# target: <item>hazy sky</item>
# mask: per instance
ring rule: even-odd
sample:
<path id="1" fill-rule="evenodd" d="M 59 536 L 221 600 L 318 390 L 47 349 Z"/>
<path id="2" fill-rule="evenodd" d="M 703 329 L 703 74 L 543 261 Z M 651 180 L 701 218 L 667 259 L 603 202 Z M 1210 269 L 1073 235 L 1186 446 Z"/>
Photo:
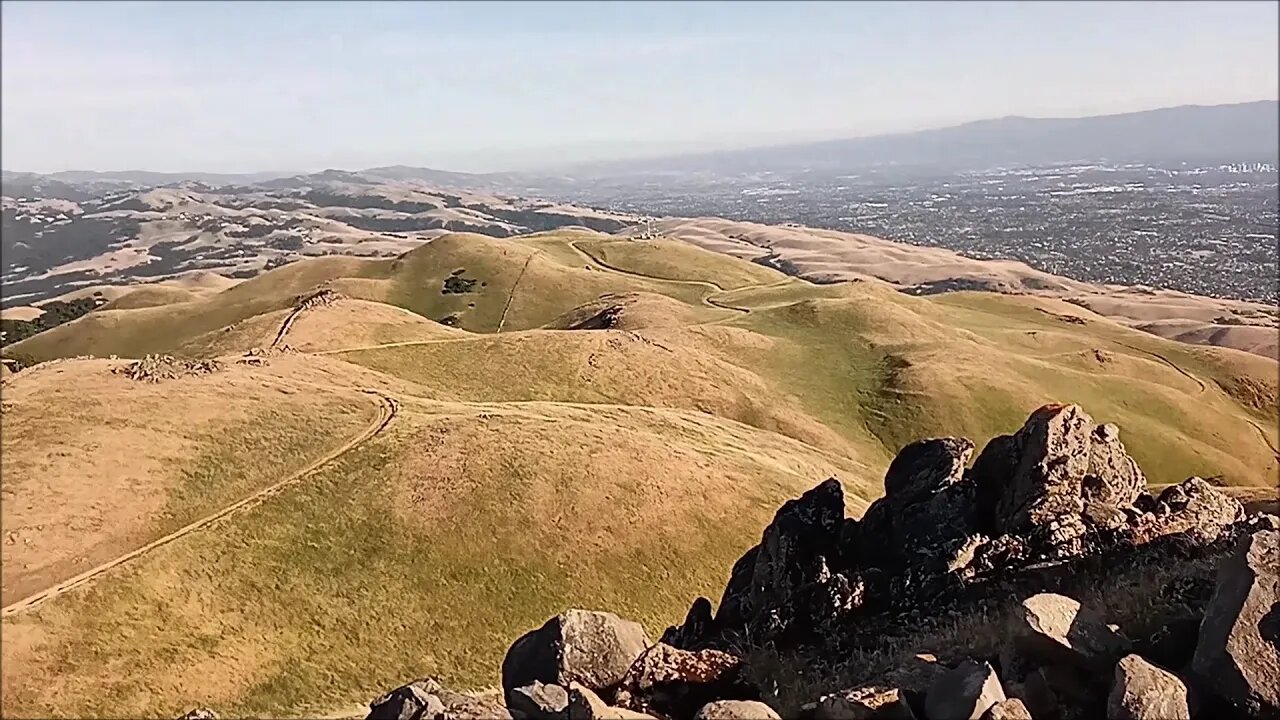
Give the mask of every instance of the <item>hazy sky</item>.
<path id="1" fill-rule="evenodd" d="M 1079 116 L 1191 103 L 1208 104 L 1277 98 L 1277 3 L 804 3 L 339 3 L 166 3 L 6 2 L 2 6 L 0 128 L 6 170 L 120 169 L 228 171 L 350 169 L 398 163 L 474 172 L 697 149 L 864 135 L 1008 115 Z"/>

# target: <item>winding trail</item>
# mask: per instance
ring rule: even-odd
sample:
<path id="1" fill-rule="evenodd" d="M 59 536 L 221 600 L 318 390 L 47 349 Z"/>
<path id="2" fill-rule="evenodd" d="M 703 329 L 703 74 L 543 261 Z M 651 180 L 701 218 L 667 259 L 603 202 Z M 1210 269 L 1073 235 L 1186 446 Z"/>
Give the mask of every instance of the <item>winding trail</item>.
<path id="1" fill-rule="evenodd" d="M 1113 341 L 1119 345 L 1145 354 L 1154 358 L 1173 369 L 1183 376 L 1197 383 L 1200 394 L 1206 393 L 1208 385 L 1201 379 L 1159 353 L 1126 343 Z M 1274 457 L 1280 464 L 1280 448 L 1272 441 L 1265 428 L 1257 422 L 1251 419 L 1245 418 L 1245 422 L 1251 425 L 1257 432 L 1263 443 L 1267 446 Z"/>
<path id="2" fill-rule="evenodd" d="M 697 286 L 710 289 L 711 293 L 703 296 L 701 300 L 705 305 L 716 308 L 729 310 L 747 314 L 751 312 L 750 308 L 728 304 L 714 299 L 715 295 L 722 294 L 760 287 L 767 287 L 767 285 L 758 285 L 742 287 L 729 290 L 712 281 L 680 279 L 649 275 L 621 268 L 598 258 L 580 247 L 577 241 L 569 241 L 568 245 L 590 264 L 607 271 L 627 276 L 653 281 Z"/>
<path id="3" fill-rule="evenodd" d="M 1156 359 L 1162 363 L 1170 367 L 1185 377 L 1197 383 L 1198 387 L 1201 394 L 1207 390 L 1207 384 L 1198 377 L 1190 373 L 1163 355 L 1159 353 L 1126 343 L 1116 341 L 1112 341 L 1121 346 L 1143 353 Z"/>
<path id="4" fill-rule="evenodd" d="M 0 617 L 8 617 L 31 609 L 47 601 L 91 582 L 105 573 L 152 551 L 239 512 L 255 507 L 270 497 L 295 484 L 318 469 L 360 446 L 383 431 L 399 413 L 399 405 L 395 399 L 377 390 L 363 389 L 359 391 L 376 397 L 377 415 L 360 433 L 301 469 L 270 485 L 234 503 L 116 558 L 8 605 L 0 613 Z"/>

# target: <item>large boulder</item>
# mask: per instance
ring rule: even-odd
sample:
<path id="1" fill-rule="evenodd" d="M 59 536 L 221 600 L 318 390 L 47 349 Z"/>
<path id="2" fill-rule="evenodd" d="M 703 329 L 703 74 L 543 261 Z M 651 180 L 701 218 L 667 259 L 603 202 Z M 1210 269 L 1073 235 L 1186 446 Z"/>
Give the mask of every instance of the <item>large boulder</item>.
<path id="1" fill-rule="evenodd" d="M 545 622 L 543 626 L 526 634 L 517 640 L 508 651 L 502 665 L 502 687 L 508 703 L 512 703 L 514 690 L 539 682 L 567 687 L 572 682 L 577 682 L 599 693 L 610 694 L 634 662 L 651 643 L 640 624 L 622 619 L 612 613 L 571 609 Z"/>
<path id="2" fill-rule="evenodd" d="M 1077 405 L 1045 405 L 1034 412 L 1015 435 L 998 437 L 989 442 L 977 459 L 971 472 L 982 503 L 987 510 L 992 535 L 1023 532 L 1065 516 L 1080 515 L 1088 504 L 1121 507 L 1130 505 L 1142 494 L 1146 480 L 1120 442 L 1115 425 L 1099 425 Z"/>
<path id="3" fill-rule="evenodd" d="M 1043 664 L 1065 663 L 1100 676 L 1108 675 L 1115 663 L 1131 649 L 1131 643 L 1097 616 L 1072 598 L 1050 593 L 1042 593 L 1023 600 L 1022 626 L 1016 640 L 1019 648 L 1025 655 Z"/>
<path id="4" fill-rule="evenodd" d="M 1241 539 L 1235 550 L 1220 566 L 1215 591 L 1206 609 L 1192 663 L 1193 671 L 1213 692 L 1242 710 L 1258 716 L 1280 716 L 1280 531 L 1268 530 L 1256 532 Z"/>
<path id="5" fill-rule="evenodd" d="M 940 676 L 929 689 L 925 699 L 925 713 L 927 720 L 979 720 L 993 705 L 1007 699 L 994 668 L 989 663 L 972 660 L 965 660 L 951 670 Z"/>
<path id="6" fill-rule="evenodd" d="M 707 703 L 719 700 L 760 700 L 760 690 L 744 677 L 742 661 L 738 657 L 716 650 L 686 651 L 660 643 L 646 650 L 628 671 L 617 690 L 615 704 L 620 707 L 666 718 L 690 718 Z"/>
<path id="7" fill-rule="evenodd" d="M 1190 720 L 1190 712 L 1188 704 L 1187 688 L 1177 676 L 1154 665 L 1137 655 L 1131 654 L 1121 659 L 1115 667 L 1113 687 L 1108 699 L 1107 716 L 1109 720 Z"/>

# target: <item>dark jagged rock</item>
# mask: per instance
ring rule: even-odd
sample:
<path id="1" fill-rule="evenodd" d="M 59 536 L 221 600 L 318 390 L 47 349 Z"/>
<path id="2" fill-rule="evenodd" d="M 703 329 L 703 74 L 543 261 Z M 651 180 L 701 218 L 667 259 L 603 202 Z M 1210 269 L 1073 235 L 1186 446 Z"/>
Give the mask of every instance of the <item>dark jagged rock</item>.
<path id="1" fill-rule="evenodd" d="M 686 651 L 659 643 L 645 651 L 627 672 L 616 693 L 616 704 L 620 707 L 666 718 L 690 718 L 707 703 L 719 700 L 760 700 L 760 690 L 743 676 L 743 663 L 738 657 L 716 650 Z"/>
<path id="2" fill-rule="evenodd" d="M 710 638 L 714 631 L 714 620 L 710 600 L 704 597 L 700 597 L 695 600 L 681 625 L 668 627 L 661 637 L 660 642 L 681 649 L 695 649 Z"/>
<path id="3" fill-rule="evenodd" d="M 1192 664 L 1195 673 L 1209 689 L 1239 709 L 1258 717 L 1280 717 L 1280 531 L 1260 531 L 1242 538 L 1234 552 L 1221 566 L 1216 588 L 1206 610 Z"/>
<path id="4" fill-rule="evenodd" d="M 925 702 L 925 714 L 928 720 L 979 720 L 993 705 L 1006 699 L 998 676 L 990 664 L 967 659 L 953 669 L 940 676 L 929 690 Z"/>
<path id="5" fill-rule="evenodd" d="M 858 561 L 861 568 L 874 568 L 900 574 L 908 568 L 929 565 L 944 572 L 950 556 L 978 531 L 978 511 L 976 487 L 964 478 L 964 468 L 973 450 L 973 444 L 964 438 L 944 438 L 919 441 L 905 447 L 890 465 L 884 481 L 886 494 L 869 508 L 858 526 Z"/>
<path id="6" fill-rule="evenodd" d="M 781 636 L 803 624 L 808 627 L 821 618 L 824 607 L 846 608 L 853 596 L 847 579 L 832 577 L 826 556 L 838 551 L 838 543 L 844 521 L 844 498 L 840 482 L 832 477 L 795 499 L 785 503 L 765 530 L 760 544 L 747 553 L 735 566 L 716 619 L 717 628 L 723 632 L 739 632 L 763 639 Z"/>
<path id="7" fill-rule="evenodd" d="M 610 613 L 571 609 L 549 620 L 541 627 L 522 636 L 509 649 L 502 665 L 502 686 L 508 703 L 513 703 L 513 691 L 537 682 L 566 686 L 576 681 L 595 691 L 609 695 L 635 660 L 651 644 L 641 626 Z"/>
<path id="8" fill-rule="evenodd" d="M 1108 700 L 1107 714 L 1108 720 L 1190 720 L 1186 686 L 1177 676 L 1150 663 L 1138 655 L 1128 655 L 1121 659 L 1115 667 L 1113 688 Z"/>

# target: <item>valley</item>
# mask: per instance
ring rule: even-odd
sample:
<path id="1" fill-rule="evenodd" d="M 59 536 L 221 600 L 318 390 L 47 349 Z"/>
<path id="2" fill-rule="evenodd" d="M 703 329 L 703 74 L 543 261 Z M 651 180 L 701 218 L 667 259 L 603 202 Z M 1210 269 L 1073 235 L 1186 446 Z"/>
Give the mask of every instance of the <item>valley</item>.
<path id="1" fill-rule="evenodd" d="M 1015 431 L 1038 406 L 1066 397 L 1123 428 L 1123 443 L 1155 488 L 1198 474 L 1242 496 L 1275 486 L 1276 361 L 1257 354 L 1161 339 L 1056 296 L 968 291 L 915 295 L 873 275 L 816 283 L 682 239 L 681 225 L 667 224 L 656 239 L 626 238 L 578 227 L 502 237 L 448 231 L 394 258 L 306 257 L 223 287 L 174 292 L 164 284 L 125 286 L 103 307 L 4 348 L 25 367 L 3 379 L 4 612 L 2 685 L 4 714 L 175 716 L 196 703 L 236 716 L 310 717 L 359 704 L 410 677 L 437 676 L 454 687 L 489 687 L 511 638 L 568 607 L 607 607 L 642 623 L 652 635 L 679 619 L 692 596 L 712 593 L 781 503 L 829 476 L 842 480 L 849 512 L 857 517 L 881 494 L 880 479 L 903 444 L 949 433 L 981 438 Z"/>

